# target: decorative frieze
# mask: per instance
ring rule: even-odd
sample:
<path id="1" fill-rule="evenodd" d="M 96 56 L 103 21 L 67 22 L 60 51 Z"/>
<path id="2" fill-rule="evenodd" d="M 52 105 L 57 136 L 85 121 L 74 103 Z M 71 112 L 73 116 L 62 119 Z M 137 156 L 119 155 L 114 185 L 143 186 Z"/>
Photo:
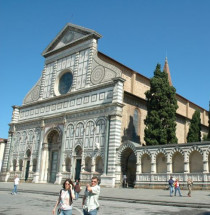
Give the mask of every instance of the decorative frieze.
<path id="1" fill-rule="evenodd" d="M 112 102 L 113 89 L 112 87 L 108 87 L 108 88 L 103 89 L 89 93 L 85 93 L 81 95 L 75 96 L 73 96 L 67 99 L 61 99 L 53 102 L 49 102 L 45 104 L 41 105 L 34 105 L 33 107 L 27 108 L 22 108 L 20 112 L 20 119 L 18 120 L 34 119 L 38 118 L 42 116 L 47 116 L 53 114 L 60 113 L 68 111 L 72 111 L 76 109 L 81 109 L 93 106 L 94 105 L 98 105 Z"/>

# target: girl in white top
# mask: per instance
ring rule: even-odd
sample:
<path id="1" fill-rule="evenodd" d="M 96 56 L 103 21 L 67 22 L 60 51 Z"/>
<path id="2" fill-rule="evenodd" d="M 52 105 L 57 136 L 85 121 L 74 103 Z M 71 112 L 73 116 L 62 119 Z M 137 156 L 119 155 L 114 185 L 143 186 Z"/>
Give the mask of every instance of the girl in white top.
<path id="1" fill-rule="evenodd" d="M 72 202 L 75 197 L 73 189 L 74 186 L 71 180 L 72 179 L 66 179 L 63 184 L 63 189 L 60 190 L 60 192 L 59 197 L 53 210 L 53 214 L 55 214 L 55 211 L 59 203 L 58 215 L 72 215 Z"/>

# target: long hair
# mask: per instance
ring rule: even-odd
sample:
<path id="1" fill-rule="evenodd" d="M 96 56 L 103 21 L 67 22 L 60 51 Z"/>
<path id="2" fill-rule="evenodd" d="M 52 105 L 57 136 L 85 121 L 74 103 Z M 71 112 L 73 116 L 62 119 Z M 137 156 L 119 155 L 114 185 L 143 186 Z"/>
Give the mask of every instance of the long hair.
<path id="1" fill-rule="evenodd" d="M 74 189 L 74 185 L 72 181 L 70 180 L 72 179 L 66 179 L 63 184 L 63 189 L 65 189 L 65 183 L 68 182 L 70 182 L 68 183 L 72 185 L 72 189 Z"/>

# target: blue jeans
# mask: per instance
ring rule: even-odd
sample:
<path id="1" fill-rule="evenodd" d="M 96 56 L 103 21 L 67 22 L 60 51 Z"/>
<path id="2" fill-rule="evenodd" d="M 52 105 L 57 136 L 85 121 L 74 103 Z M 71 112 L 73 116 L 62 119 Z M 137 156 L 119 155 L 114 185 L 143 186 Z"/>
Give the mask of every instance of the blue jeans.
<path id="1" fill-rule="evenodd" d="M 177 189 L 179 193 L 179 196 L 183 196 L 182 195 L 180 191 L 180 187 L 176 187 L 178 188 L 175 188 L 175 197 L 176 195 Z"/>
<path id="2" fill-rule="evenodd" d="M 17 195 L 17 185 L 14 185 L 14 187 L 12 191 L 12 193 L 16 193 Z"/>
<path id="3" fill-rule="evenodd" d="M 170 196 L 172 196 L 172 194 L 174 191 L 174 187 L 172 186 L 169 187 L 170 191 Z"/>
<path id="4" fill-rule="evenodd" d="M 88 212 L 88 211 L 83 209 L 83 214 L 86 215 L 97 215 L 98 210 L 96 209 L 92 210 Z"/>
<path id="5" fill-rule="evenodd" d="M 79 197 L 79 193 L 75 192 L 75 199 L 77 200 Z"/>
<path id="6" fill-rule="evenodd" d="M 61 210 L 61 213 L 58 215 L 72 215 L 72 209 L 70 210 Z"/>

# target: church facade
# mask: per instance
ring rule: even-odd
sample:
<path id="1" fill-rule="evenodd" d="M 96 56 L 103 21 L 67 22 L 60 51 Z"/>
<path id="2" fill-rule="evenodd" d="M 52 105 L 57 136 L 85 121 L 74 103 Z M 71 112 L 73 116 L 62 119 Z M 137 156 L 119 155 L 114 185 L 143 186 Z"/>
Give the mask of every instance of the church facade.
<path id="1" fill-rule="evenodd" d="M 89 181 L 93 175 L 100 176 L 102 186 L 117 186 L 121 184 L 122 175 L 126 173 L 129 185 L 138 187 L 147 186 L 160 186 L 165 184 L 170 175 L 178 176 L 184 183 L 189 175 L 202 186 L 210 181 L 209 170 L 209 160 L 210 143 L 206 142 L 186 144 L 186 140 L 190 121 L 195 110 L 201 111 L 202 135 L 207 134 L 208 130 L 208 112 L 202 108 L 177 94 L 178 107 L 177 114 L 177 128 L 176 135 L 180 144 L 154 147 L 144 146 L 144 120 L 147 114 L 145 93 L 150 87 L 150 80 L 120 63 L 98 51 L 97 45 L 101 35 L 92 30 L 68 23 L 42 53 L 45 58 L 45 65 L 39 80 L 26 96 L 21 106 L 13 106 L 13 111 L 8 140 L 5 150 L 0 181 L 12 180 L 16 173 L 23 180 L 30 181 L 36 183 L 55 183 L 60 184 L 65 178 L 80 179 L 82 183 Z M 167 71 L 170 76 L 167 59 L 165 65 Z"/>

